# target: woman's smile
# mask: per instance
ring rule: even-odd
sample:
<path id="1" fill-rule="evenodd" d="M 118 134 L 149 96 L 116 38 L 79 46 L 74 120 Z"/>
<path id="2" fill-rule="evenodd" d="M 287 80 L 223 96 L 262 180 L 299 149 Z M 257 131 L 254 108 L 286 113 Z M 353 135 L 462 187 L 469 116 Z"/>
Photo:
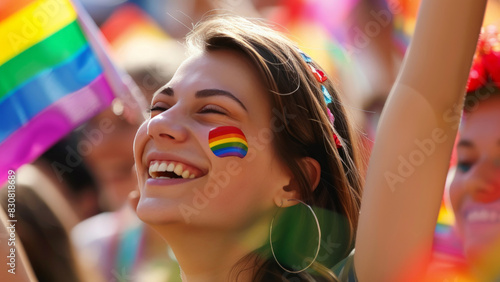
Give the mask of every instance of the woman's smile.
<path id="1" fill-rule="evenodd" d="M 494 96 L 482 102 L 472 111 L 466 112 L 461 130 L 460 140 L 457 145 L 458 164 L 454 179 L 450 188 L 450 196 L 456 219 L 458 232 L 462 237 L 466 254 L 471 257 L 484 251 L 494 242 L 500 233 L 500 168 L 497 164 L 500 157 L 500 113 L 498 109 L 500 105 L 500 97 Z"/>

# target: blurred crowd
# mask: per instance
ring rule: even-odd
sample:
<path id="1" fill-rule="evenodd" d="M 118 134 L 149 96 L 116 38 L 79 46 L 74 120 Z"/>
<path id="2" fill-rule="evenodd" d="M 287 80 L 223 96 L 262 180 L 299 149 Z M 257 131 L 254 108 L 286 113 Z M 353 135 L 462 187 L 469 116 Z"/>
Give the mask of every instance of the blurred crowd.
<path id="1" fill-rule="evenodd" d="M 368 152 L 372 146 L 379 117 L 403 59 L 417 17 L 419 0 L 198 0 L 81 0 L 109 43 L 109 50 L 115 63 L 131 76 L 149 102 L 157 89 L 168 82 L 185 56 L 183 37 L 205 16 L 217 13 L 233 13 L 245 16 L 264 19 L 296 41 L 301 49 L 322 65 L 330 77 L 336 81 L 349 109 L 356 120 Z M 24 224 L 17 229 L 38 281 L 180 281 L 179 268 L 166 243 L 138 219 L 134 212 L 137 195 L 132 145 L 139 124 L 123 117 L 125 103 L 117 98 L 109 108 L 59 142 L 35 162 L 24 166 L 18 172 L 17 215 Z M 499 55 L 500 49 L 498 30 L 491 30 L 477 56 L 493 65 L 476 65 L 475 70 L 480 78 L 476 88 L 469 87 L 468 101 L 450 170 L 449 182 L 436 228 L 435 254 L 428 281 L 443 281 L 449 277 L 454 281 L 494 281 L 500 277 L 500 166 L 500 71 L 500 59 L 482 55 L 489 52 Z M 500 1 L 490 0 L 484 25 L 500 24 Z M 6 189 L 1 189 L 0 196 L 2 205 L 6 202 Z"/>

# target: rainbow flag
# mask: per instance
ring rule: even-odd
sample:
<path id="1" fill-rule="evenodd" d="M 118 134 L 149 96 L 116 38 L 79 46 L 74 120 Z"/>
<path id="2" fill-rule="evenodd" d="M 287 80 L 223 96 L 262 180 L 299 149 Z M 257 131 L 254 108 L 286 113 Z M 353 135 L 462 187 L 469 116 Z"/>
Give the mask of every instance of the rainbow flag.
<path id="1" fill-rule="evenodd" d="M 209 133 L 209 146 L 212 151 L 216 156 L 221 157 L 235 156 L 241 158 L 242 158 L 247 154 L 248 150 L 248 146 L 246 138 L 242 131 L 238 128 L 231 126 L 223 126 L 212 129 Z"/>
<path id="2" fill-rule="evenodd" d="M 113 91 L 105 77 L 99 57 L 92 48 L 81 26 L 74 5 L 68 0 L 2 0 L 0 4 L 0 101 L 0 157 L 0 183 L 5 182 L 8 169 L 16 169 L 23 164 L 34 160 L 63 136 L 110 105 L 114 98 Z"/>
<path id="3" fill-rule="evenodd" d="M 109 42 L 113 49 L 119 50 L 133 40 L 151 40 L 156 39 L 159 41 L 164 41 L 172 38 L 166 33 L 149 15 L 136 5 L 132 3 L 129 3 L 119 6 L 100 27 L 102 33 Z"/>

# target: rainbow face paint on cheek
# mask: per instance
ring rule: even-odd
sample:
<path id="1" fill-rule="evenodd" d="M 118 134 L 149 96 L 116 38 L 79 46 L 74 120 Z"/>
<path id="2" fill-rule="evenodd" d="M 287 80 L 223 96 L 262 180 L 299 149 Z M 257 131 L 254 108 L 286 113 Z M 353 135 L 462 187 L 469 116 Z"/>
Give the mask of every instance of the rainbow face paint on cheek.
<path id="1" fill-rule="evenodd" d="M 246 138 L 242 131 L 239 128 L 231 126 L 223 126 L 212 129 L 209 133 L 209 137 L 208 140 L 210 148 L 215 155 L 220 158 L 233 156 L 241 158 L 245 157 L 248 151 L 248 146 Z"/>

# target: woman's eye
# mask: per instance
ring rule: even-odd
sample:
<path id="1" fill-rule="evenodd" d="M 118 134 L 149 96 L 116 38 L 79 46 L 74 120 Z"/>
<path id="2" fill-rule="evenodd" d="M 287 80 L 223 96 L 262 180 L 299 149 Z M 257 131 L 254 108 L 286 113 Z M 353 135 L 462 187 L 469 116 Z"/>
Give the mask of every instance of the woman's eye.
<path id="1" fill-rule="evenodd" d="M 472 164 L 470 163 L 465 162 L 461 162 L 459 161 L 457 165 L 457 169 L 462 172 L 466 172 L 469 171 L 472 166 Z"/>
<path id="2" fill-rule="evenodd" d="M 226 115 L 229 113 L 226 110 L 219 106 L 213 105 L 205 105 L 200 111 L 200 113 L 207 114 L 205 113 L 210 113 Z"/>
<path id="3" fill-rule="evenodd" d="M 162 112 L 167 110 L 167 108 L 158 106 L 152 106 L 146 111 L 149 113 L 155 112 L 157 111 Z"/>

